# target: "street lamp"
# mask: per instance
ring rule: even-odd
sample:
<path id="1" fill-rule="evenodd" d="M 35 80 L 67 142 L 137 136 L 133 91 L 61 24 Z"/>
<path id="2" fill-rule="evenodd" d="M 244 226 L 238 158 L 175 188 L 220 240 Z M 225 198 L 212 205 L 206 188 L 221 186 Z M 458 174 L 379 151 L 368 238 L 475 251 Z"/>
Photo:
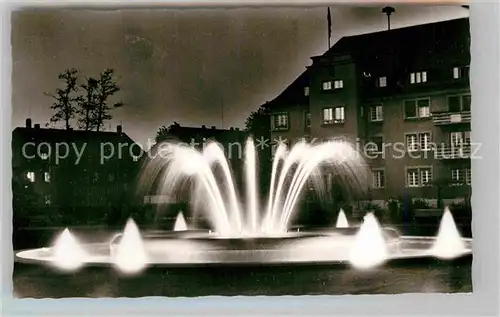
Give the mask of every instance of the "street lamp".
<path id="1" fill-rule="evenodd" d="M 393 7 L 387 6 L 382 9 L 382 13 L 385 13 L 387 15 L 388 21 L 388 30 L 390 30 L 390 18 L 391 14 L 395 12 L 395 9 Z"/>

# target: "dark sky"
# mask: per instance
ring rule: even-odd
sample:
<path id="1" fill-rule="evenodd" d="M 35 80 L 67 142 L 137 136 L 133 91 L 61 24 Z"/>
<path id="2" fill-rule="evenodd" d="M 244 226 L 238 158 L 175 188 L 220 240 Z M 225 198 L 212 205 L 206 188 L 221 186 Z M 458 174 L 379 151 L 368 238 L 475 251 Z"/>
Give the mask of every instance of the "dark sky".
<path id="1" fill-rule="evenodd" d="M 125 107 L 114 109 L 114 119 L 105 127 L 113 129 L 122 122 L 125 131 L 139 143 L 153 137 L 158 127 L 177 121 L 182 125 L 242 126 L 248 114 L 266 101 L 272 99 L 297 77 L 310 63 L 310 57 L 325 52 L 327 44 L 326 7 L 296 8 L 268 8 L 194 10 L 196 9 L 118 10 L 107 11 L 62 9 L 18 11 L 12 17 L 13 95 L 13 127 L 23 125 L 26 117 L 32 117 L 34 122 L 44 125 L 51 116 L 50 105 L 52 100 L 43 93 L 52 92 L 59 85 L 57 74 L 66 68 L 78 68 L 84 75 L 95 76 L 105 68 L 115 68 L 122 89 L 116 96 L 116 101 L 123 100 Z M 386 17 L 380 13 L 381 7 L 359 7 L 331 6 L 333 27 L 332 44 L 342 36 L 386 29 Z M 411 5 L 404 6 L 398 5 L 391 21 L 393 28 L 466 16 L 468 11 L 458 6 L 427 7 Z M 224 110 L 223 121 L 221 116 L 222 103 Z"/>

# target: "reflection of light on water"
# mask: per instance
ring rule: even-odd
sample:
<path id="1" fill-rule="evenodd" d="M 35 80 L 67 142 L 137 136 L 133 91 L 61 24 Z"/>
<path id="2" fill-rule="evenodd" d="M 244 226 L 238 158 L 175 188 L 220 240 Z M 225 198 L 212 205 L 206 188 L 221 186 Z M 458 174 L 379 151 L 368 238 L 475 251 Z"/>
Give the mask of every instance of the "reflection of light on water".
<path id="1" fill-rule="evenodd" d="M 337 220 L 336 225 L 337 228 L 348 228 L 349 226 L 348 221 L 346 217 L 345 213 L 343 209 L 340 209 Z"/>
<path id="2" fill-rule="evenodd" d="M 178 213 L 174 226 L 174 231 L 186 231 L 187 229 L 187 225 L 184 217 L 182 211 Z"/>
<path id="3" fill-rule="evenodd" d="M 133 220 L 129 219 L 125 227 L 123 235 L 117 249 L 114 261 L 119 270 L 127 274 L 133 274 L 141 271 L 146 266 L 148 259 L 141 235 L 137 226 Z"/>
<path id="4" fill-rule="evenodd" d="M 459 233 L 450 210 L 446 208 L 440 223 L 438 234 L 435 242 L 430 251 L 433 256 L 444 259 L 451 259 L 456 257 L 464 253 L 466 249 L 464 242 L 461 237 Z"/>
<path id="5" fill-rule="evenodd" d="M 63 270 L 70 271 L 76 270 L 82 266 L 85 258 L 86 257 L 85 253 L 69 230 L 65 229 L 57 239 L 54 244 L 52 248 L 52 253 L 54 264 L 59 268 Z"/>
<path id="6" fill-rule="evenodd" d="M 365 217 L 360 229 L 355 238 L 349 256 L 349 260 L 353 266 L 359 269 L 368 269 L 382 264 L 387 258 L 388 252 L 383 233 L 377 220 L 373 213 L 368 213 Z"/>

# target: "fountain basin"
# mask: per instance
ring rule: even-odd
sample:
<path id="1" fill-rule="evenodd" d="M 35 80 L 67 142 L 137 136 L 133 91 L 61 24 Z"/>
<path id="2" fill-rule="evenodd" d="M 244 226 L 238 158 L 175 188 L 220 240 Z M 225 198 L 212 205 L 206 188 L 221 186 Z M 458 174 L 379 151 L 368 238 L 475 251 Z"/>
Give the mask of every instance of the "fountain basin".
<path id="1" fill-rule="evenodd" d="M 208 265 L 288 265 L 310 263 L 349 263 L 348 255 L 355 236 L 356 229 L 346 228 L 338 228 L 316 232 L 289 232 L 280 236 L 240 238 L 224 238 L 208 232 L 202 231 L 177 232 L 173 233 L 152 233 L 143 235 L 143 243 L 147 256 L 146 266 L 185 266 Z M 436 239 L 431 237 L 421 237 L 399 236 L 395 230 L 388 228 L 383 228 L 384 238 L 388 249 L 387 260 L 436 257 L 430 250 Z M 121 235 L 117 235 L 111 243 L 81 244 L 86 256 L 82 261 L 85 266 L 115 265 L 116 248 L 119 244 Z M 21 262 L 55 265 L 51 247 L 16 252 L 16 261 Z M 458 257 L 472 254 L 472 239 L 462 238 L 466 247 Z M 130 257 L 134 257 L 135 250 L 130 250 Z"/>

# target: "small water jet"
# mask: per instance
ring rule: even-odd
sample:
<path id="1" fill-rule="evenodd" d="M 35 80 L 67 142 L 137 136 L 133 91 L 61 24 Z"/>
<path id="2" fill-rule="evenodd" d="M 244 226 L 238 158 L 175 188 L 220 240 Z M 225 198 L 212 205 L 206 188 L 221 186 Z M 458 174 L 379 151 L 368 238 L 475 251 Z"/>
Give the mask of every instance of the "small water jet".
<path id="1" fill-rule="evenodd" d="M 186 221 L 182 212 L 183 211 L 179 212 L 176 218 L 176 219 L 173 230 L 176 231 L 185 231 L 187 230 L 187 226 Z"/>
<path id="2" fill-rule="evenodd" d="M 349 255 L 349 261 L 356 269 L 369 269 L 377 266 L 385 262 L 388 257 L 387 245 L 380 225 L 373 213 L 368 213 L 364 218 L 360 228 L 352 245 Z"/>
<path id="3" fill-rule="evenodd" d="M 86 257 L 86 254 L 70 231 L 66 228 L 60 235 L 55 242 L 54 245 L 50 251 L 52 252 L 53 262 L 55 266 L 65 271 L 74 271 L 82 266 Z"/>
<path id="4" fill-rule="evenodd" d="M 144 269 L 149 260 L 144 245 L 141 235 L 137 226 L 133 220 L 129 219 L 126 225 L 119 244 L 116 248 L 116 252 L 114 252 L 114 263 L 121 272 L 127 274 L 134 274 L 139 272 Z"/>
<path id="5" fill-rule="evenodd" d="M 343 209 L 340 209 L 340 211 L 337 218 L 336 224 L 336 228 L 349 228 L 349 224 L 347 218 Z"/>
<path id="6" fill-rule="evenodd" d="M 430 253 L 439 258 L 444 259 L 452 259 L 464 253 L 467 249 L 463 240 L 458 230 L 452 214 L 448 207 L 446 207 L 440 223 L 437 237 L 430 251 Z"/>

